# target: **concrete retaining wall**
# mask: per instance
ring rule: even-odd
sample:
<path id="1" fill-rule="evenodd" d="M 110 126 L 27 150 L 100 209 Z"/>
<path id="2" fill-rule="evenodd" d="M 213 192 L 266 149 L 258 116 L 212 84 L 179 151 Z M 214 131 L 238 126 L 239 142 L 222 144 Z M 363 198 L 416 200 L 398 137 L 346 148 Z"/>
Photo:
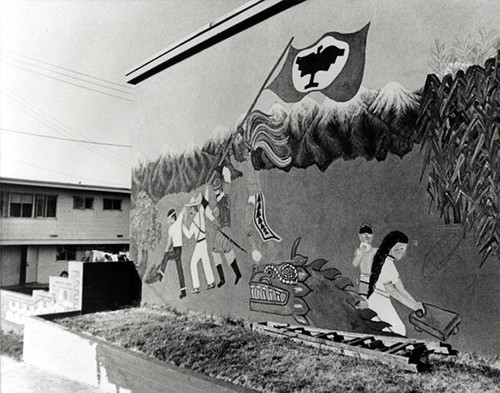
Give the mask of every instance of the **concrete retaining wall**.
<path id="1" fill-rule="evenodd" d="M 197 374 L 189 370 L 183 369 L 170 364 L 157 361 L 142 354 L 133 352 L 91 337 L 72 332 L 65 328 L 51 321 L 56 315 L 33 316 L 26 319 L 24 334 L 24 361 L 37 367 L 63 376 L 70 379 L 98 387 L 106 392 L 155 393 L 178 393 L 182 392 L 199 393 L 221 393 L 228 392 L 249 393 L 254 391 L 236 386 L 229 383 Z"/>

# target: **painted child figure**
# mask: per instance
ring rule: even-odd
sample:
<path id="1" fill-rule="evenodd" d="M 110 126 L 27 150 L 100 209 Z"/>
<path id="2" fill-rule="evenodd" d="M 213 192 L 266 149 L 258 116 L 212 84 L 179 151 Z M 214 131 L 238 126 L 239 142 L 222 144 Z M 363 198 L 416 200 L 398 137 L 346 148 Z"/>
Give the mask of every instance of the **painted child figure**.
<path id="1" fill-rule="evenodd" d="M 371 271 L 373 258 L 378 250 L 372 246 L 373 236 L 373 231 L 369 224 L 362 224 L 358 234 L 360 242 L 359 246 L 355 251 L 352 263 L 354 267 L 359 267 L 360 271 L 358 293 L 365 299 L 367 298 L 370 280 Z"/>
<path id="2" fill-rule="evenodd" d="M 225 284 L 225 278 L 221 260 L 224 258 L 233 271 L 235 276 L 235 286 L 240 281 L 241 275 L 233 248 L 234 244 L 231 229 L 231 221 L 230 202 L 227 193 L 231 183 L 231 175 L 228 167 L 222 168 L 222 177 L 217 171 L 211 184 L 216 198 L 215 207 L 206 206 L 206 214 L 210 221 L 214 223 L 216 227 L 216 232 L 214 238 L 214 244 L 212 248 L 212 254 L 219 277 L 219 282 L 216 286 L 220 287 Z M 209 199 L 207 194 L 205 200 Z M 206 193 L 208 194 L 208 187 Z"/>

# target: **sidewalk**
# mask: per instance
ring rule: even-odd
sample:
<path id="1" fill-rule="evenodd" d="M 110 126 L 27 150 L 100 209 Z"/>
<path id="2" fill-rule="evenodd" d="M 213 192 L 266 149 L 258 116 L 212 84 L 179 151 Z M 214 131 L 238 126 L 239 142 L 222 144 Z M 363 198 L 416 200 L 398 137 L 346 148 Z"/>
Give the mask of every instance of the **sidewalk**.
<path id="1" fill-rule="evenodd" d="M 23 362 L 19 362 L 5 356 L 1 356 L 0 369 L 0 392 L 3 393 L 103 393 L 99 388 L 66 379 L 58 375 L 50 373 L 27 364 Z"/>

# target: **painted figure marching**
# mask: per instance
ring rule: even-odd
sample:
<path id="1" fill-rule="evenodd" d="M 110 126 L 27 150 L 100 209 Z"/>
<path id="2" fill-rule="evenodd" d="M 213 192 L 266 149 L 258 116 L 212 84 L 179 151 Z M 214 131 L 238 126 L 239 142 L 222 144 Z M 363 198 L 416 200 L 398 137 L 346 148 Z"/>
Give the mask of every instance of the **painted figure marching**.
<path id="1" fill-rule="evenodd" d="M 175 209 L 170 209 L 167 215 L 167 223 L 169 224 L 167 245 L 161 263 L 152 269 L 145 281 L 146 283 L 150 284 L 163 279 L 168 262 L 171 260 L 175 260 L 180 290 L 180 300 L 186 296 L 186 288 L 181 256 L 182 254 L 182 246 L 183 242 L 182 235 L 182 224 L 184 217 L 184 210 L 183 208 L 178 218 Z"/>
<path id="2" fill-rule="evenodd" d="M 194 236 L 196 243 L 191 259 L 190 265 L 193 287 L 192 293 L 197 295 L 200 291 L 200 283 L 197 266 L 198 262 L 201 260 L 203 269 L 205 274 L 208 286 L 207 290 L 213 289 L 215 286 L 215 278 L 214 278 L 208 252 L 206 237 L 205 218 L 205 210 L 206 202 L 202 203 L 202 197 L 200 193 L 197 197 L 193 197 L 186 206 L 189 210 L 194 219 L 188 228 L 184 223 L 183 228 L 184 235 L 189 239 Z"/>
<path id="3" fill-rule="evenodd" d="M 234 241 L 231 229 L 231 222 L 230 201 L 227 193 L 229 190 L 231 182 L 231 176 L 230 171 L 226 166 L 222 170 L 222 175 L 218 172 L 216 172 L 211 183 L 211 186 L 215 194 L 215 205 L 213 209 L 209 206 L 205 207 L 207 216 L 217 229 L 214 238 L 214 244 L 212 248 L 212 253 L 219 278 L 219 282 L 216 286 L 220 287 L 225 284 L 225 278 L 221 260 L 224 258 L 233 271 L 235 276 L 234 284 L 237 284 L 242 276 L 238 266 L 233 248 L 235 246 L 245 251 Z"/>

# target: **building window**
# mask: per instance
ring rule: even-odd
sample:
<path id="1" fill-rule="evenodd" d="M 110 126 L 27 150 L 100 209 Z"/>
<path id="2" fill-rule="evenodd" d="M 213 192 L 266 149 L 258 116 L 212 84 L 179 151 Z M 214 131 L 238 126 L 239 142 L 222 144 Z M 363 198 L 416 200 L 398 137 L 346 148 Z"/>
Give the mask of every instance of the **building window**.
<path id="1" fill-rule="evenodd" d="M 7 192 L 0 192 L 0 217 L 7 217 L 8 215 L 8 209 L 9 193 Z"/>
<path id="2" fill-rule="evenodd" d="M 33 194 L 10 193 L 9 217 L 33 217 Z"/>
<path id="3" fill-rule="evenodd" d="M 0 195 L 0 217 L 15 217 L 30 218 L 49 217 L 56 218 L 57 199 L 56 195 L 35 194 L 3 192 Z"/>
<path id="4" fill-rule="evenodd" d="M 57 196 L 53 195 L 48 195 L 37 194 L 35 197 L 35 217 L 56 217 Z"/>
<path id="5" fill-rule="evenodd" d="M 73 208 L 76 209 L 82 209 L 80 210 L 87 209 L 93 209 L 93 202 L 94 198 L 90 197 L 73 197 Z"/>
<path id="6" fill-rule="evenodd" d="M 103 200 L 103 209 L 106 210 L 121 210 L 121 199 L 117 199 L 105 198 Z"/>

